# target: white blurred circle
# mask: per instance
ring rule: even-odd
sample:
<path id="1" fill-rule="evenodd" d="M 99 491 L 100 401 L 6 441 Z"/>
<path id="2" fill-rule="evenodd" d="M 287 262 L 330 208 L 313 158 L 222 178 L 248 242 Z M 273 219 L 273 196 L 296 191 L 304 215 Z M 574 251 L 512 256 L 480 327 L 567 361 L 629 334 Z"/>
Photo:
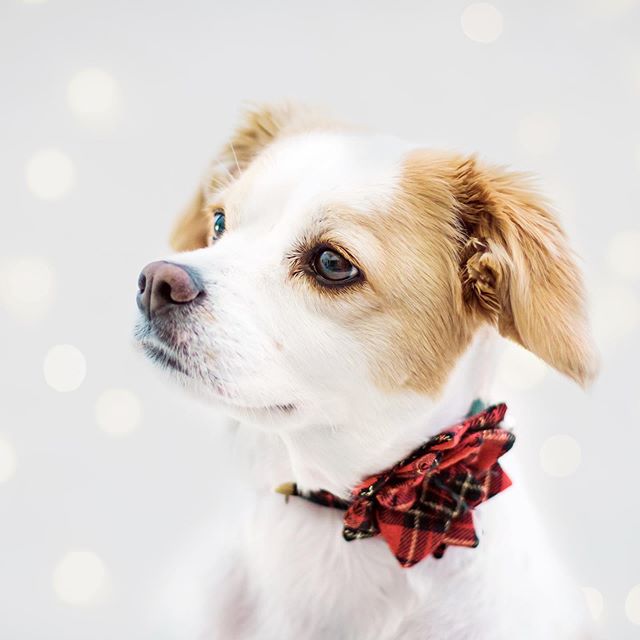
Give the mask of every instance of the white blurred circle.
<path id="1" fill-rule="evenodd" d="M 139 424 L 142 412 L 141 404 L 136 395 L 126 389 L 113 388 L 105 390 L 99 397 L 96 403 L 96 419 L 98 424 L 103 430 L 111 435 L 124 435 L 135 429 Z"/>
<path id="2" fill-rule="evenodd" d="M 20 257 L 4 263 L 0 266 L 0 304 L 15 315 L 26 318 L 31 318 L 41 315 L 48 307 L 52 301 L 55 287 L 55 278 L 52 268 L 45 259 L 38 257 Z"/>
<path id="3" fill-rule="evenodd" d="M 17 463 L 15 451 L 12 445 L 2 437 L 0 437 L 0 484 L 6 482 L 15 474 Z"/>
<path id="4" fill-rule="evenodd" d="M 597 621 L 601 619 L 604 611 L 604 602 L 602 594 L 599 590 L 591 587 L 583 587 L 582 589 L 587 605 L 593 619 Z"/>
<path id="5" fill-rule="evenodd" d="M 517 345 L 510 343 L 505 349 L 499 361 L 497 374 L 500 383 L 508 387 L 519 390 L 528 390 L 540 383 L 544 378 L 547 372 L 547 367 L 544 362 L 525 349 Z"/>
<path id="6" fill-rule="evenodd" d="M 627 596 L 625 603 L 625 611 L 628 618 L 633 624 L 640 625 L 640 583 L 631 589 Z"/>
<path id="7" fill-rule="evenodd" d="M 630 230 L 615 234 L 609 242 L 608 249 L 608 260 L 611 267 L 615 274 L 619 276 L 631 278 L 640 278 L 640 230 Z"/>
<path id="8" fill-rule="evenodd" d="M 41 149 L 35 153 L 28 162 L 26 168 L 26 179 L 28 187 L 35 196 L 45 200 L 53 200 L 61 198 L 71 190 L 75 181 L 75 171 L 71 159 L 64 153 L 56 149 Z"/>
<path id="9" fill-rule="evenodd" d="M 595 336 L 599 345 L 606 347 L 613 346 L 632 333 L 640 326 L 640 300 L 632 289 L 623 285 L 615 283 L 610 283 L 595 290 L 592 300 L 592 322 Z"/>
<path id="10" fill-rule="evenodd" d="M 625 12 L 631 9 L 638 4 L 638 0 L 591 0 L 591 4 L 596 13 L 607 16 L 614 16 Z"/>
<path id="11" fill-rule="evenodd" d="M 467 37 L 476 42 L 488 44 L 496 41 L 501 34 L 503 29 L 503 16 L 497 8 L 490 3 L 482 2 L 478 2 L 470 5 L 466 7 L 461 16 L 461 23 L 462 29 Z"/>
<path id="12" fill-rule="evenodd" d="M 84 380 L 86 373 L 86 363 L 85 358 L 81 351 L 72 345 L 66 344 L 61 344 L 51 348 L 46 355 L 43 366 L 44 377 L 48 385 L 57 391 L 64 392 L 72 391 L 78 388 Z"/>
<path id="13" fill-rule="evenodd" d="M 80 118 L 95 119 L 101 119 L 111 116 L 117 107 L 119 96 L 118 86 L 114 78 L 106 71 L 96 68 L 91 68 L 79 72 L 74 75 L 69 83 L 67 91 L 67 101 L 72 112 Z"/>
<path id="14" fill-rule="evenodd" d="M 529 114 L 522 118 L 518 125 L 516 134 L 518 142 L 525 151 L 533 155 L 543 155 L 548 154 L 555 150 L 557 146 L 559 137 L 559 128 L 557 122 L 552 118 L 543 114 Z"/>
<path id="15" fill-rule="evenodd" d="M 577 441 L 569 435 L 556 435 L 547 439 L 543 444 L 540 451 L 540 460 L 543 470 L 550 475 L 557 477 L 565 477 L 575 473 L 579 466 L 581 461 L 581 449 Z"/>
<path id="16" fill-rule="evenodd" d="M 87 604 L 94 600 L 105 584 L 106 578 L 106 569 L 102 560 L 92 551 L 79 550 L 69 552 L 63 556 L 56 566 L 53 575 L 53 588 L 58 598 L 64 603 L 74 605 L 82 605 Z"/>

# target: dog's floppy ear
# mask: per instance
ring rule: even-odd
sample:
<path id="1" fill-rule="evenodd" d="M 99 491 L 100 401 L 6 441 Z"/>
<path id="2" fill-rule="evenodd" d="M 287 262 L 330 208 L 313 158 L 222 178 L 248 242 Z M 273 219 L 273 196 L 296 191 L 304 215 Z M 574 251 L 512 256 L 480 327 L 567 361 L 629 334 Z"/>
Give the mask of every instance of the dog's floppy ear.
<path id="1" fill-rule="evenodd" d="M 584 385 L 593 379 L 598 366 L 586 317 L 584 291 L 581 275 L 564 233 L 546 203 L 535 191 L 528 176 L 480 165 L 474 158 L 461 161 L 455 172 L 456 197 L 465 240 L 461 258 L 464 299 L 475 311 L 495 323 L 501 334 L 519 343 L 558 370 Z"/>
<path id="2" fill-rule="evenodd" d="M 211 230 L 211 216 L 204 210 L 205 202 L 204 192 L 214 192 L 222 188 L 238 177 L 256 157 L 263 150 L 271 143 L 283 135 L 321 127 L 328 127 L 332 124 L 315 110 L 302 106 L 284 103 L 277 105 L 268 105 L 248 110 L 244 115 L 242 121 L 212 163 L 204 185 L 197 193 L 179 219 L 171 236 L 171 246 L 178 251 L 186 251 L 207 246 Z"/>

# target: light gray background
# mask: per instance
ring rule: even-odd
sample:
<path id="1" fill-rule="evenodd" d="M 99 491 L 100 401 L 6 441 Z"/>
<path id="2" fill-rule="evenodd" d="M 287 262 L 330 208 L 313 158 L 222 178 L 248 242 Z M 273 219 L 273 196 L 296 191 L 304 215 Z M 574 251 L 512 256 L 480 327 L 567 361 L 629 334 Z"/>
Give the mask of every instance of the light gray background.
<path id="1" fill-rule="evenodd" d="M 159 614 L 156 596 L 175 557 L 227 501 L 220 485 L 233 479 L 216 434 L 220 418 L 173 392 L 131 349 L 135 283 L 141 265 L 164 252 L 172 219 L 189 197 L 205 165 L 236 120 L 243 102 L 292 98 L 325 106 L 344 118 L 411 139 L 480 153 L 490 160 L 537 172 L 546 191 L 554 198 L 585 266 L 603 362 L 602 375 L 588 393 L 515 353 L 504 357 L 497 394 L 508 402 L 518 422 L 518 448 L 539 511 L 580 584 L 600 592 L 607 638 L 640 638 L 640 632 L 624 611 L 629 592 L 640 583 L 638 480 L 640 398 L 637 373 L 640 317 L 638 239 L 640 179 L 640 5 L 636 0 L 494 1 L 505 22 L 496 42 L 482 44 L 466 36 L 460 22 L 468 0 L 247 1 L 94 1 L 52 0 L 32 4 L 0 0 L 0 276 L 19 284 L 29 277 L 23 258 L 42 260 L 54 281 L 33 301 L 5 281 L 0 303 L 0 438 L 4 448 L 4 482 L 0 483 L 0 637 L 4 640 L 132 640 L 158 637 L 150 630 Z M 55 569 L 73 550 L 89 550 L 101 558 L 106 574 L 99 591 L 82 606 L 64 603 L 55 587 Z M 101 119 L 80 117 L 70 107 L 66 91 L 75 73 L 97 67 L 111 75 L 118 89 L 118 108 Z M 29 188 L 25 175 L 31 159 L 43 147 L 66 153 L 76 172 L 73 186 L 57 200 L 42 200 Z M 101 392 L 112 387 L 128 389 L 138 397 L 143 412 L 137 428 L 120 437 L 107 434 L 96 422 L 95 407 Z M 86 356 L 87 376 L 75 392 L 61 393 L 46 385 L 42 364 L 51 346 L 74 344 Z M 552 450 L 558 433 L 573 437 L 582 453 L 572 466 L 570 449 Z M 576 467 L 567 477 L 555 477 L 544 470 L 564 465 Z M 638 615 L 637 589 L 626 606 L 632 618 Z"/>

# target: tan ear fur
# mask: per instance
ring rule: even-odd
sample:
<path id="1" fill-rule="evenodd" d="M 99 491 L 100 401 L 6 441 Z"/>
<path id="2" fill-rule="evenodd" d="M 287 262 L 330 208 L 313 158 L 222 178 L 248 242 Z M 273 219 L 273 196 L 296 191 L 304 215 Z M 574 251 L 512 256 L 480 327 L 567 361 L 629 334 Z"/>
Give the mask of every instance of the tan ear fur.
<path id="1" fill-rule="evenodd" d="M 198 189 L 191 201 L 179 218 L 172 232 L 170 239 L 170 243 L 172 248 L 177 251 L 189 251 L 204 247 L 208 245 L 211 231 L 211 223 L 210 216 L 204 211 L 204 199 L 202 189 Z"/>
<path id="2" fill-rule="evenodd" d="M 274 140 L 284 134 L 310 129 L 318 128 L 323 125 L 328 125 L 329 121 L 317 111 L 308 107 L 286 103 L 272 105 L 265 105 L 248 110 L 244 115 L 242 122 L 223 149 L 222 154 L 227 160 L 237 161 L 242 170 L 258 153 Z"/>
<path id="3" fill-rule="evenodd" d="M 204 189 L 199 190 L 179 219 L 171 236 L 171 246 L 177 251 L 186 251 L 204 247 L 208 245 L 211 232 L 211 212 L 205 210 L 205 192 L 212 193 L 221 189 L 237 178 L 255 158 L 263 150 L 278 137 L 308 130 L 329 128 L 337 126 L 318 112 L 310 108 L 286 103 L 276 105 L 267 105 L 251 109 L 246 112 L 240 124 L 212 163 Z"/>
<path id="4" fill-rule="evenodd" d="M 588 326 L 582 278 L 563 231 L 544 200 L 534 189 L 528 176 L 490 167 L 483 167 L 472 157 L 460 163 L 456 171 L 455 184 L 466 241 L 462 254 L 463 291 L 466 302 L 478 313 L 496 324 L 501 334 L 519 343 L 558 370 L 585 385 L 595 377 L 597 361 Z"/>

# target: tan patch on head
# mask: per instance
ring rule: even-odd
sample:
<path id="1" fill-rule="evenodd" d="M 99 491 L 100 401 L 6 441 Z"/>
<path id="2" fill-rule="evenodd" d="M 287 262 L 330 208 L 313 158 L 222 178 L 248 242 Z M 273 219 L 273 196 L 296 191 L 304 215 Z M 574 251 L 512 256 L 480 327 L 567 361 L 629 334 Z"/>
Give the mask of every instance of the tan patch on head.
<path id="1" fill-rule="evenodd" d="M 582 282 L 564 234 L 543 200 L 533 191 L 526 176 L 479 165 L 475 159 L 444 153 L 420 151 L 412 153 L 405 164 L 399 195 L 392 211 L 375 219 L 375 227 L 387 249 L 386 272 L 382 288 L 388 311 L 401 327 L 377 363 L 379 377 L 386 386 L 405 386 L 433 393 L 442 387 L 454 364 L 481 323 L 492 323 L 504 336 L 514 340 L 583 385 L 595 375 L 596 363 L 586 320 Z"/>
<path id="2" fill-rule="evenodd" d="M 391 207 L 377 216 L 364 220 L 384 248 L 384 259 L 380 272 L 369 274 L 384 309 L 384 315 L 391 328 L 385 346 L 375 357 L 376 380 L 385 388 L 408 388 L 432 394 L 440 392 L 455 363 L 468 344 L 478 323 L 465 309 L 458 264 L 462 235 L 457 219 L 456 203 L 449 179 L 450 167 L 448 159 L 433 154 L 422 153 L 411 155 L 406 162 L 397 195 Z"/>
<path id="3" fill-rule="evenodd" d="M 336 124 L 318 111 L 304 106 L 286 103 L 277 105 L 267 105 L 250 110 L 246 112 L 240 125 L 223 148 L 214 163 L 214 172 L 210 181 L 210 187 L 214 191 L 228 184 L 230 176 L 234 178 L 239 173 L 245 170 L 261 151 L 277 139 L 287 136 L 314 130 L 336 128 Z M 224 171 L 216 171 L 216 166 L 220 169 L 221 164 Z"/>
<path id="4" fill-rule="evenodd" d="M 227 186 L 237 178 L 266 147 L 276 140 L 288 135 L 293 135 L 315 130 L 339 129 L 340 126 L 315 110 L 309 108 L 287 104 L 259 107 L 246 113 L 242 122 L 214 160 L 203 186 L 199 189 L 184 213 L 180 217 L 171 235 L 171 246 L 178 251 L 187 251 L 207 246 L 211 233 L 211 208 L 206 204 L 213 194 Z"/>

